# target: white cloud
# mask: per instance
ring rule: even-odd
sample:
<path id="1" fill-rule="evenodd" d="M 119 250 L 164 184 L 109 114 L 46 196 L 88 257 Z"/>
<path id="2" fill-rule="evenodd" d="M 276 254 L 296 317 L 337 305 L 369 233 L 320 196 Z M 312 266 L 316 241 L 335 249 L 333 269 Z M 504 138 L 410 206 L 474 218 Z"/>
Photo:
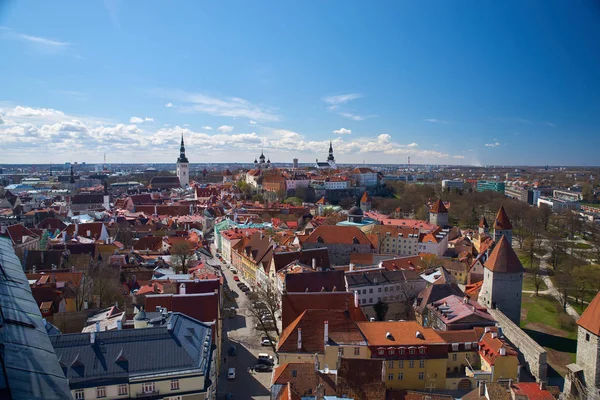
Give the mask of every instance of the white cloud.
<path id="1" fill-rule="evenodd" d="M 440 124 L 450 124 L 450 122 L 445 120 L 442 120 L 434 118 L 428 118 L 423 120 L 426 122 Z"/>
<path id="2" fill-rule="evenodd" d="M 339 128 L 341 129 L 334 130 L 333 133 L 336 134 L 342 135 L 347 134 L 351 134 L 352 131 L 349 129 L 343 128 Z"/>
<path id="3" fill-rule="evenodd" d="M 211 130 L 214 129 L 210 126 L 203 126 L 202 129 L 205 130 Z"/>
<path id="4" fill-rule="evenodd" d="M 495 147 L 500 146 L 500 143 L 499 142 L 496 142 L 492 143 L 487 143 L 486 142 L 485 147 Z"/>
<path id="5" fill-rule="evenodd" d="M 453 158 L 456 159 L 463 159 L 466 157 L 462 155 L 454 155 Z"/>
<path id="6" fill-rule="evenodd" d="M 257 121 L 251 120 L 250 119 L 249 124 L 254 125 L 258 122 L 255 122 Z"/>
<path id="7" fill-rule="evenodd" d="M 63 112 L 56 110 L 48 108 L 34 108 L 18 106 L 6 112 L 6 116 L 27 118 L 30 117 L 42 117 L 57 116 L 61 117 L 65 115 Z"/>
<path id="8" fill-rule="evenodd" d="M 237 118 L 246 118 L 259 121 L 277 121 L 280 117 L 274 113 L 272 108 L 252 103 L 250 101 L 237 97 L 227 97 L 219 98 L 199 93 L 194 93 L 177 90 L 173 90 L 162 94 L 168 98 L 176 100 L 181 103 L 178 107 L 181 112 L 198 112 L 216 116 L 223 116 Z"/>
<path id="9" fill-rule="evenodd" d="M 362 95 L 357 93 L 348 93 L 350 94 L 346 94 L 324 97 L 322 100 L 325 102 L 334 106 L 341 104 L 343 104 L 355 99 L 362 97 Z"/>
<path id="10" fill-rule="evenodd" d="M 223 133 L 228 133 L 232 132 L 234 128 L 233 126 L 224 125 L 219 127 L 218 126 L 217 130 Z"/>
<path id="11" fill-rule="evenodd" d="M 364 117 L 350 113 L 346 112 L 342 112 L 344 113 L 340 113 L 340 115 L 346 118 L 356 121 L 361 121 L 365 119 Z"/>
<path id="12" fill-rule="evenodd" d="M 183 124 L 184 127 L 188 127 L 191 125 L 187 124 Z"/>
<path id="13" fill-rule="evenodd" d="M 174 107 L 173 103 L 169 102 L 165 104 L 165 107 L 169 108 Z"/>
<path id="14" fill-rule="evenodd" d="M 45 46 L 56 47 L 62 47 L 69 46 L 70 43 L 53 40 L 41 37 L 23 34 L 18 34 L 18 37 L 23 40 L 29 42 Z"/>
<path id="15" fill-rule="evenodd" d="M 4 121 L 2 113 L 0 113 L 0 125 L 4 125 L 5 123 L 5 121 Z"/>
<path id="16" fill-rule="evenodd" d="M 131 123 L 139 123 L 150 122 L 154 122 L 154 118 L 147 117 L 143 118 L 137 117 L 131 117 L 130 122 Z"/>

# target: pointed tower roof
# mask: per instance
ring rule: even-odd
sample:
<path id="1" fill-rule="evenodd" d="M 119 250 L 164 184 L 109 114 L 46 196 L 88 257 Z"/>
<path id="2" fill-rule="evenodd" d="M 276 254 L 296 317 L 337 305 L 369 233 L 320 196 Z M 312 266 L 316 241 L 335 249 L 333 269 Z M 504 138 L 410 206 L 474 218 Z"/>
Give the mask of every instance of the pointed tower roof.
<path id="1" fill-rule="evenodd" d="M 181 138 L 180 151 L 180 155 L 178 159 L 177 158 L 177 163 L 189 163 L 185 153 L 185 148 L 183 134 L 182 134 Z"/>
<path id="2" fill-rule="evenodd" d="M 505 236 L 502 236 L 492 251 L 488 259 L 483 266 L 492 272 L 509 273 L 520 273 L 525 271 L 518 257 Z"/>
<path id="3" fill-rule="evenodd" d="M 497 230 L 508 230 L 512 229 L 512 225 L 507 215 L 503 206 L 501 206 L 497 214 L 496 218 L 494 222 L 494 229 Z"/>
<path id="4" fill-rule="evenodd" d="M 365 191 L 360 201 L 362 203 L 369 203 L 371 200 L 369 196 L 368 195 L 367 191 Z"/>
<path id="5" fill-rule="evenodd" d="M 591 302 L 581 316 L 577 321 L 577 324 L 583 328 L 591 332 L 597 336 L 600 336 L 600 293 L 598 293 Z"/>
<path id="6" fill-rule="evenodd" d="M 316 204 L 319 204 L 324 205 L 328 202 L 327 201 L 325 197 L 323 197 L 317 201 Z"/>
<path id="7" fill-rule="evenodd" d="M 486 216 L 482 216 L 479 223 L 479 228 L 488 228 L 489 226 L 487 221 L 485 217 Z"/>
<path id="8" fill-rule="evenodd" d="M 437 214 L 444 213 L 448 213 L 448 211 L 441 199 L 438 199 L 433 205 L 430 210 L 431 213 L 435 213 Z"/>

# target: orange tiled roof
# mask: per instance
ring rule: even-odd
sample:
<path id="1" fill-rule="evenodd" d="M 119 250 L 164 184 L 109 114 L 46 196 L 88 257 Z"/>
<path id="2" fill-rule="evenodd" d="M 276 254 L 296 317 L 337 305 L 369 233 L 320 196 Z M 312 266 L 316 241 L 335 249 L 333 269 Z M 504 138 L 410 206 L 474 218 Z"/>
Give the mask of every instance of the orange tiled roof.
<path id="1" fill-rule="evenodd" d="M 308 237 L 304 243 L 319 243 L 319 238 L 321 238 L 323 244 L 352 244 L 355 237 L 359 244 L 367 244 L 372 246 L 372 244 L 363 232 L 358 228 L 354 226 L 321 225 L 316 228 Z"/>
<path id="2" fill-rule="evenodd" d="M 414 321 L 393 321 L 391 322 L 357 322 L 358 327 L 366 339 L 369 346 L 373 346 L 406 345 L 443 344 L 446 342 L 431 328 L 425 328 Z M 388 332 L 392 333 L 393 340 L 387 339 L 386 334 Z M 417 332 L 421 333 L 423 337 L 417 337 Z"/>
<path id="3" fill-rule="evenodd" d="M 579 319 L 578 318 L 577 324 L 583 328 L 589 331 L 598 336 L 600 336 L 600 291 L 588 306 Z"/>
<path id="4" fill-rule="evenodd" d="M 508 230 L 512 229 L 512 225 L 507 215 L 503 206 L 501 206 L 497 214 L 494 224 L 494 229 L 501 230 Z"/>
<path id="5" fill-rule="evenodd" d="M 430 210 L 431 213 L 438 213 L 436 214 L 443 213 L 448 213 L 448 211 L 441 199 L 438 199 L 432 206 Z"/>
<path id="6" fill-rule="evenodd" d="M 491 271 L 503 273 L 517 273 L 524 272 L 524 269 L 518 257 L 509 243 L 505 236 L 502 236 L 492 251 L 488 259 L 485 263 L 484 266 Z"/>
<path id="7" fill-rule="evenodd" d="M 494 328 L 488 332 L 484 334 L 478 344 L 479 344 L 480 348 L 479 352 L 480 356 L 486 360 L 490 365 L 494 365 L 495 361 L 498 357 L 503 357 L 512 356 L 516 357 L 518 355 L 516 351 L 501 339 L 497 336 L 497 332 Z M 505 349 L 505 356 L 500 355 L 500 351 L 501 347 Z"/>

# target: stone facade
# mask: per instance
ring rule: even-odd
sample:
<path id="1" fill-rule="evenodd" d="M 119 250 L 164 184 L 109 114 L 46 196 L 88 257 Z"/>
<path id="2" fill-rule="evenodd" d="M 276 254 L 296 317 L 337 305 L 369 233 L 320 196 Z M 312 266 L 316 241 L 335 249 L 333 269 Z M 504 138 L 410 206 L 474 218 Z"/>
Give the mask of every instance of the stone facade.
<path id="1" fill-rule="evenodd" d="M 584 380 L 585 385 L 590 389 L 594 387 L 597 389 L 600 388 L 600 337 L 580 326 L 578 327 L 577 348 L 576 358 L 577 364 L 583 368 Z"/>
<path id="2" fill-rule="evenodd" d="M 512 243 L 512 229 L 504 230 L 494 229 L 494 241 L 497 242 L 499 241 L 502 236 L 506 236 L 506 239 L 508 239 L 509 243 Z"/>
<path id="3" fill-rule="evenodd" d="M 338 244 L 330 243 L 326 244 L 322 243 L 304 243 L 302 247 L 306 249 L 323 248 L 327 248 L 329 255 L 330 264 L 335 265 L 348 265 L 350 262 L 350 252 L 366 253 L 374 252 L 370 244 Z"/>
<path id="4" fill-rule="evenodd" d="M 431 212 L 429 217 L 430 221 L 429 222 L 434 225 L 444 227 L 448 225 L 448 213 L 439 213 Z"/>
<path id="5" fill-rule="evenodd" d="M 491 309 L 499 309 L 518 326 L 520 322 L 522 295 L 523 272 L 513 273 L 493 272 L 489 269 L 485 267 L 483 283 L 479 297 L 479 303 Z"/>
<path id="6" fill-rule="evenodd" d="M 516 325 L 505 315 L 501 311 L 489 309 L 489 312 L 497 321 L 506 339 L 516 348 L 519 353 L 519 358 L 521 365 L 539 381 L 547 381 L 547 353 L 545 349 L 538 344 L 517 325 Z"/>

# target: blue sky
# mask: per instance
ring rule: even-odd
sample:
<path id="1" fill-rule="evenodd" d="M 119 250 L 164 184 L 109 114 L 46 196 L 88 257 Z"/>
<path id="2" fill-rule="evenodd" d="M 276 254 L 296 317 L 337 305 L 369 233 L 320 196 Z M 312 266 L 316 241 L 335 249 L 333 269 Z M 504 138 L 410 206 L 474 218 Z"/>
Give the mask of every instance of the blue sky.
<path id="1" fill-rule="evenodd" d="M 338 163 L 405 163 L 409 155 L 413 163 L 456 164 L 597 165 L 600 140 L 600 7 L 596 1 L 391 1 L 387 2 L 189 1 L 162 3 L 155 1 L 87 1 L 51 2 L 0 1 L 0 43 L 2 87 L 0 91 L 0 138 L 3 144 L 0 162 L 100 162 L 105 151 L 109 162 L 175 162 L 181 133 L 185 134 L 190 162 L 251 162 L 262 150 L 273 162 L 311 162 L 326 158 L 329 139 L 333 141 Z"/>

